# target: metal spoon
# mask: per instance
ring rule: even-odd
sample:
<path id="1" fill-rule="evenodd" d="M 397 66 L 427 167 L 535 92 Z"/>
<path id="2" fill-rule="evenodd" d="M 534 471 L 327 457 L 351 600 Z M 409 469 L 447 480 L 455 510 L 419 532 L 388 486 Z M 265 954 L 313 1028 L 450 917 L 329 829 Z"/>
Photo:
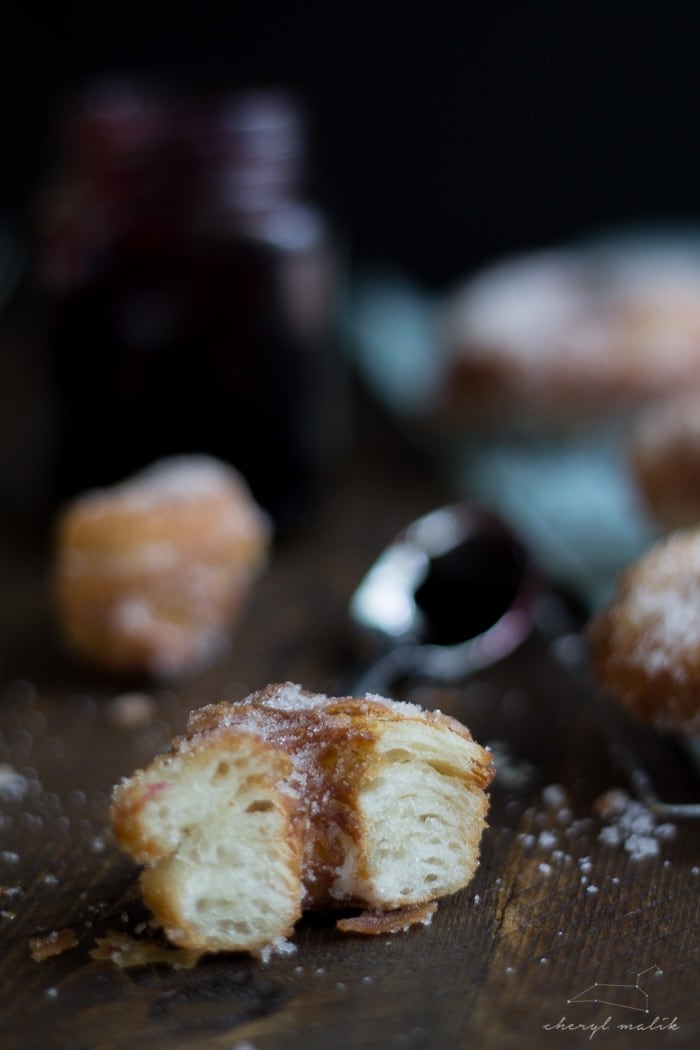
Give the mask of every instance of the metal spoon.
<path id="1" fill-rule="evenodd" d="M 371 568 L 351 598 L 349 610 L 355 638 L 365 657 L 373 658 L 373 663 L 354 681 L 354 693 L 381 692 L 408 674 L 440 681 L 455 681 L 495 663 L 514 650 L 533 629 L 533 603 L 540 589 L 529 554 L 524 546 L 502 520 L 473 504 L 461 502 L 435 510 L 412 523 L 399 534 Z"/>

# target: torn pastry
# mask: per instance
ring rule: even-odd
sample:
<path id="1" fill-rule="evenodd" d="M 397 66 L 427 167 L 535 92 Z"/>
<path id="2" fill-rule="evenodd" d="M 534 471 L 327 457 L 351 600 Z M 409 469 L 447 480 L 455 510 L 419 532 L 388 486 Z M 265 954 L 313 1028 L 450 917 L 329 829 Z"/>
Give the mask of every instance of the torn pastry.
<path id="1" fill-rule="evenodd" d="M 304 910 L 352 906 L 380 913 L 418 906 L 466 887 L 475 873 L 488 806 L 487 789 L 494 774 L 490 753 L 475 742 L 466 728 L 449 716 L 378 696 L 331 698 L 288 683 L 271 685 L 237 703 L 220 703 L 192 712 L 185 736 L 174 741 L 171 749 L 115 788 L 111 818 L 118 843 L 145 867 L 140 877 L 144 899 L 171 942 L 184 948 L 212 950 L 258 950 L 289 936 Z"/>

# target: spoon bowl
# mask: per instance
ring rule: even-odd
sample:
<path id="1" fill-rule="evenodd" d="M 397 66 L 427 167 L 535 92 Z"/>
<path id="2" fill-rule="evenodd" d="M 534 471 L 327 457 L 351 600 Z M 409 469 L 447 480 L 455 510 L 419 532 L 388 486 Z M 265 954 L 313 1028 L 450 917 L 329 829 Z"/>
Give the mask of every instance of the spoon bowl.
<path id="1" fill-rule="evenodd" d="M 356 589 L 350 601 L 349 612 L 355 639 L 365 660 L 374 660 L 354 684 L 358 692 L 377 692 L 409 674 L 440 681 L 457 681 L 507 656 L 530 634 L 534 624 L 534 602 L 541 589 L 531 559 L 524 545 L 501 519 L 473 503 L 461 502 L 432 511 L 407 526 L 383 552 Z"/>

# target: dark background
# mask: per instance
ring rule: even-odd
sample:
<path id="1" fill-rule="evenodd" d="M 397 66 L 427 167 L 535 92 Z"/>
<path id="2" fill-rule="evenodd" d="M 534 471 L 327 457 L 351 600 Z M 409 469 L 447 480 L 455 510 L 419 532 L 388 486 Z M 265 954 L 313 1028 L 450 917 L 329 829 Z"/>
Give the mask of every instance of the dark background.
<path id="1" fill-rule="evenodd" d="M 700 71 L 697 5 L 634 2 L 438 4 L 360 7 L 221 3 L 23 4 L 3 3 L 0 30 L 0 215 L 22 232 L 28 225 L 32 199 L 52 157 L 50 130 L 57 103 L 70 88 L 97 74 L 120 70 L 163 73 L 196 85 L 234 86 L 251 81 L 291 84 L 307 96 L 327 189 L 351 241 L 355 266 L 384 262 L 437 289 L 457 280 L 464 272 L 502 253 L 542 245 L 612 224 L 695 219 L 700 195 Z"/>

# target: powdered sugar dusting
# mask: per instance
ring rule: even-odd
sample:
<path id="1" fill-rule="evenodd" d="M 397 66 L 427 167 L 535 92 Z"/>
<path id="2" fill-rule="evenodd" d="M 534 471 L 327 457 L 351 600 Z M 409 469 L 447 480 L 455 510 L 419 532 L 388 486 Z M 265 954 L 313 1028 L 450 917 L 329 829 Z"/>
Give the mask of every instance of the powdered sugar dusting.
<path id="1" fill-rule="evenodd" d="M 425 715 L 425 711 L 419 705 L 405 701 L 399 701 L 387 698 L 378 694 L 370 693 L 366 693 L 364 699 L 374 703 L 382 705 L 404 716 L 413 717 L 421 717 Z"/>
<path id="2" fill-rule="evenodd" d="M 558 879 L 560 872 L 569 869 L 569 880 L 578 871 L 577 884 L 591 907 L 608 884 L 615 886 L 620 885 L 620 877 L 607 875 L 607 863 L 600 864 L 599 850 L 591 851 L 591 835 L 596 834 L 598 842 L 605 846 L 624 850 L 630 861 L 637 862 L 655 858 L 660 854 L 663 844 L 673 839 L 677 832 L 676 826 L 668 822 L 660 822 L 651 810 L 622 789 L 612 789 L 605 792 L 594 803 L 594 812 L 601 822 L 596 831 L 596 821 L 586 818 L 574 819 L 568 794 L 562 786 L 554 784 L 542 789 L 541 800 L 544 808 L 531 808 L 525 812 L 531 830 L 523 830 L 517 837 L 523 851 L 530 856 L 527 871 L 535 871 L 543 879 Z M 671 861 L 666 861 L 663 866 L 670 867 Z"/>
<path id="3" fill-rule="evenodd" d="M 321 725 L 326 709 L 331 709 L 335 719 L 350 719 L 352 709 L 335 710 L 339 706 L 351 702 L 364 714 L 369 704 L 385 708 L 388 714 L 398 718 L 419 718 L 427 723 L 442 719 L 456 727 L 458 723 L 437 711 L 426 711 L 417 704 L 395 700 L 375 694 L 367 694 L 361 698 L 340 698 L 307 691 L 295 683 L 287 682 L 269 686 L 260 693 L 230 705 L 211 705 L 193 713 L 190 729 L 194 732 L 210 729 L 210 717 L 215 717 L 216 725 L 233 726 L 259 734 L 279 736 L 284 734 L 284 722 L 281 729 L 275 715 L 308 712 L 313 718 L 306 731 L 313 734 L 313 724 L 317 719 Z"/>
<path id="4" fill-rule="evenodd" d="M 659 544 L 643 562 L 643 576 L 640 569 L 627 590 L 625 609 L 625 619 L 636 641 L 630 653 L 630 662 L 652 673 L 663 670 L 682 680 L 687 674 L 686 667 L 679 654 L 697 651 L 700 646 L 700 532 L 677 533 Z"/>
<path id="5" fill-rule="evenodd" d="M 676 386 L 687 378 L 688 368 L 696 367 L 698 333 L 700 329 L 699 265 L 697 255 L 689 256 L 677 249 L 662 251 L 646 247 L 599 250 L 577 248 L 543 251 L 512 257 L 481 271 L 469 280 L 454 299 L 447 321 L 464 353 L 504 352 L 512 369 L 524 364 L 522 378 L 527 380 L 534 361 L 559 369 L 563 358 L 575 361 L 582 374 L 614 372 L 633 361 L 639 373 Z"/>
<path id="6" fill-rule="evenodd" d="M 151 504 L 174 500 L 197 500 L 220 492 L 222 484 L 244 485 L 240 475 L 230 466 L 210 456 L 198 454 L 162 458 L 111 490 L 95 490 L 82 498 L 98 502 L 103 498 L 113 499 L 115 492 L 126 502 L 140 509 L 147 509 Z"/>
<path id="7" fill-rule="evenodd" d="M 571 328 L 584 316 L 588 302 L 582 270 L 577 260 L 563 252 L 552 252 L 508 260 L 485 271 L 470 283 L 468 292 L 457 304 L 460 323 L 477 343 L 500 346 L 515 343 L 526 349 L 528 353 L 542 355 L 551 351 L 553 345 L 557 346 L 561 330 Z"/>
<path id="8" fill-rule="evenodd" d="M 0 766 L 0 798 L 14 801 L 23 799 L 29 789 L 29 782 L 26 777 L 21 774 L 8 764 L 2 763 Z"/>
<path id="9" fill-rule="evenodd" d="M 283 937 L 278 937 L 255 953 L 262 963 L 268 964 L 274 956 L 287 956 L 296 953 L 297 949 L 295 944 Z"/>
<path id="10" fill-rule="evenodd" d="M 315 694 L 304 691 L 300 685 L 292 683 L 283 683 L 274 693 L 263 700 L 263 706 L 271 710 L 292 711 L 310 710 L 326 706 L 330 699 L 323 694 Z"/>
<path id="11" fill-rule="evenodd" d="M 601 817 L 606 823 L 599 833 L 599 841 L 614 847 L 623 847 L 633 860 L 640 860 L 658 855 L 660 851 L 660 843 L 674 837 L 676 830 L 675 825 L 666 822 L 657 824 L 655 816 L 643 803 L 631 798 L 624 790 L 616 789 L 606 793 L 598 800 L 596 807 Z"/>

